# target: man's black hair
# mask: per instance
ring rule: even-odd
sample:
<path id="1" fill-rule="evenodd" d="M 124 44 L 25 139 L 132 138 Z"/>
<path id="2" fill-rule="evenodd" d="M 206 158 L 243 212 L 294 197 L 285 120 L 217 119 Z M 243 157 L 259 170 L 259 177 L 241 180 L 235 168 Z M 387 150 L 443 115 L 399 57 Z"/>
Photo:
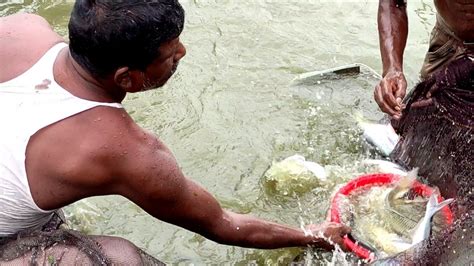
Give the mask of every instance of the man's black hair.
<path id="1" fill-rule="evenodd" d="M 73 8 L 68 26 L 69 28 L 70 51 L 73 58 L 94 76 L 101 77 L 111 74 L 120 67 L 127 67 L 134 69 L 143 70 L 159 56 L 159 46 L 179 36 L 183 28 L 184 22 L 184 11 L 177 0 L 77 0 Z"/>

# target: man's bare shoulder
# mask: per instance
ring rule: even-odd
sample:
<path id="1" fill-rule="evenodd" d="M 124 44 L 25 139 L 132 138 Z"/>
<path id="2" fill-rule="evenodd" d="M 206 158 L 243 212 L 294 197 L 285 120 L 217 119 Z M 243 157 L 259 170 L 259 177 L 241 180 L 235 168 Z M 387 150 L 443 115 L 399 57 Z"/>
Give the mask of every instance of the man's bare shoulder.
<path id="1" fill-rule="evenodd" d="M 136 123 L 128 114 L 124 109 L 116 109 L 106 108 L 102 112 L 99 108 L 95 108 L 98 109 L 93 111 L 89 114 L 94 118 L 94 111 L 101 115 L 96 118 L 92 124 L 101 124 L 97 126 L 89 125 L 94 128 L 93 132 L 94 136 L 91 140 L 91 146 L 97 148 L 99 144 L 102 146 L 106 145 L 108 149 L 102 149 L 100 154 L 107 157 L 117 158 L 117 155 L 122 155 L 118 158 L 127 158 L 129 153 L 145 152 L 150 152 L 163 149 L 167 150 L 163 143 L 153 134 Z"/>
<path id="2" fill-rule="evenodd" d="M 120 182 L 123 178 L 149 169 L 151 162 L 151 157 L 158 153 L 168 154 L 166 147 L 152 134 L 143 129 L 122 109 L 102 106 L 98 106 L 49 126 L 37 132 L 30 140 L 27 151 L 27 172 L 30 185 L 35 201 L 41 208 L 48 209 L 58 208 L 85 197 L 113 194 L 121 194 Z M 51 195 L 50 190 L 63 192 L 59 195 Z"/>
<path id="3" fill-rule="evenodd" d="M 120 169 L 119 165 L 136 160 L 138 156 L 144 156 L 157 151 L 168 151 L 162 142 L 153 134 L 139 126 L 128 114 L 124 109 L 99 106 L 80 114 L 66 122 L 71 125 L 70 132 L 63 135 L 72 142 L 76 142 L 76 149 L 80 152 L 81 158 L 89 164 L 97 162 L 103 167 L 104 176 L 112 176 L 117 175 L 116 170 Z"/>
<path id="4" fill-rule="evenodd" d="M 9 62 L 0 72 L 0 82 L 8 81 L 24 72 L 36 63 L 45 52 L 55 44 L 64 41 L 62 37 L 55 33 L 47 21 L 40 16 L 32 14 L 16 14 L 9 16 L 0 18 L 0 62 Z"/>
<path id="5" fill-rule="evenodd" d="M 0 23 L 2 23 L 2 25 L 6 25 L 3 23 L 14 25 L 26 21 L 32 24 L 37 24 L 39 23 L 45 25 L 49 25 L 47 21 L 42 17 L 38 15 L 34 14 L 26 13 L 17 13 L 19 14 L 15 14 L 3 17 L 0 17 Z M 1 29 L 2 32 L 8 29 Z"/>
<path id="6" fill-rule="evenodd" d="M 80 162 L 81 167 L 77 169 L 77 182 L 89 187 L 93 195 L 118 194 L 133 199 L 139 190 L 132 188 L 142 188 L 147 184 L 152 192 L 157 190 L 154 186 L 164 187 L 160 183 L 174 184 L 181 172 L 171 152 L 157 136 L 140 126 L 122 109 L 96 108 L 90 112 L 86 128 L 90 130 L 86 147 L 81 153 Z M 178 176 L 174 176 L 177 172 L 179 170 Z M 85 178 L 86 175 L 93 178 Z"/>

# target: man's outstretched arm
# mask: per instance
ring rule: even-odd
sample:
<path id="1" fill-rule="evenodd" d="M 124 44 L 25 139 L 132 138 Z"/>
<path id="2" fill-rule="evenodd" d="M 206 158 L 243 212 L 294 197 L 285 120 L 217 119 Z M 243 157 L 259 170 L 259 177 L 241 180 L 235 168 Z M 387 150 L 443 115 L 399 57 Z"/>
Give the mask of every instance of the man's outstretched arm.
<path id="1" fill-rule="evenodd" d="M 118 193 L 130 199 L 156 218 L 190 230 L 219 243 L 224 244 L 255 248 L 275 248 L 312 245 L 329 249 L 333 247 L 324 238 L 329 238 L 334 242 L 342 246 L 342 237 L 350 231 L 347 227 L 331 223 L 326 223 L 308 226 L 306 232 L 300 229 L 258 219 L 248 215 L 237 214 L 229 211 L 223 210 L 215 198 L 201 186 L 184 176 L 177 164 L 175 159 L 166 147 L 149 134 L 146 138 L 142 138 L 141 144 L 135 144 L 134 149 L 127 154 L 136 154 L 117 164 L 116 178 L 112 187 L 116 187 Z"/>
<path id="2" fill-rule="evenodd" d="M 407 84 L 403 72 L 403 55 L 406 44 L 408 32 L 408 21 L 405 1 L 401 0 L 380 0 L 378 12 L 378 26 L 380 46 L 383 68 L 383 78 L 376 87 L 374 93 L 375 99 L 382 111 L 397 119 L 401 116 L 401 100 L 404 98 Z"/>

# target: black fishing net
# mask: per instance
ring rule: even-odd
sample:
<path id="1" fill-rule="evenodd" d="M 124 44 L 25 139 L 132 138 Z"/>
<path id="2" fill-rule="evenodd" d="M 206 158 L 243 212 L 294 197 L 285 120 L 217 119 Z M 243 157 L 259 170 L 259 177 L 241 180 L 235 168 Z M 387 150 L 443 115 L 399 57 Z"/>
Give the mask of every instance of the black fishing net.
<path id="1" fill-rule="evenodd" d="M 60 228 L 62 221 L 59 215 L 55 215 L 47 225 L 42 228 L 42 230 L 26 231 L 21 232 L 14 236 L 6 238 L 0 238 L 0 265 L 111 265 L 166 265 L 151 256 L 150 256 L 127 240 L 118 237 L 100 236 L 91 236 L 85 235 L 77 231 Z"/>
<path id="2" fill-rule="evenodd" d="M 452 62 L 442 69 L 432 74 L 429 78 L 417 85 L 406 101 L 406 108 L 399 123 L 394 126 L 402 138 L 390 156 L 393 160 L 409 169 L 418 167 L 420 176 L 424 178 L 426 182 L 439 188 L 442 195 L 446 198 L 455 198 L 455 203 L 450 206 L 454 210 L 455 222 L 439 237 L 435 236 L 408 251 L 377 263 L 413 265 L 470 265 L 474 264 L 473 247 L 473 224 L 474 142 L 474 62 L 470 57 L 465 56 Z"/>
<path id="3" fill-rule="evenodd" d="M 474 100 L 474 62 L 466 56 L 451 63 L 445 68 L 436 72 L 428 79 L 418 85 L 407 99 L 401 122 L 396 126 L 401 138 L 391 155 L 392 159 L 410 169 L 415 167 L 419 167 L 419 175 L 426 178 L 429 183 L 438 187 L 444 197 L 455 197 L 463 206 L 472 205 L 473 201 L 473 195 L 472 191 L 474 179 Z"/>

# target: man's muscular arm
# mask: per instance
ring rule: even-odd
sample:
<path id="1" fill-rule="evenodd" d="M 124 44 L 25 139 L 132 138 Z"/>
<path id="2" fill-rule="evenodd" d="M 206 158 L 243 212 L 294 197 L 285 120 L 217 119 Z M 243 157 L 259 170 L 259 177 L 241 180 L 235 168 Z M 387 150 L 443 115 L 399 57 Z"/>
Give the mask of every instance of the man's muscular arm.
<path id="1" fill-rule="evenodd" d="M 376 87 L 374 93 L 375 99 L 382 111 L 397 119 L 399 118 L 401 111 L 401 101 L 405 95 L 407 83 L 403 73 L 403 55 L 406 44 L 408 31 L 408 22 L 405 2 L 398 0 L 380 0 L 378 12 L 378 25 L 380 48 L 383 66 L 383 78 Z"/>
<path id="2" fill-rule="evenodd" d="M 184 176 L 170 151 L 157 139 L 148 133 L 138 131 L 132 134 L 126 146 L 127 155 L 116 157 L 113 182 L 109 187 L 114 188 L 114 192 L 122 195 L 133 201 L 154 217 L 197 233 L 216 242 L 224 244 L 256 248 L 274 248 L 313 245 L 328 248 L 332 248 L 321 236 L 331 238 L 333 242 L 342 245 L 342 236 L 349 232 L 349 228 L 331 223 L 326 223 L 308 226 L 306 230 L 315 236 L 309 235 L 302 230 L 262 220 L 246 215 L 237 214 L 229 211 L 223 210 L 215 198 L 201 186 Z"/>

